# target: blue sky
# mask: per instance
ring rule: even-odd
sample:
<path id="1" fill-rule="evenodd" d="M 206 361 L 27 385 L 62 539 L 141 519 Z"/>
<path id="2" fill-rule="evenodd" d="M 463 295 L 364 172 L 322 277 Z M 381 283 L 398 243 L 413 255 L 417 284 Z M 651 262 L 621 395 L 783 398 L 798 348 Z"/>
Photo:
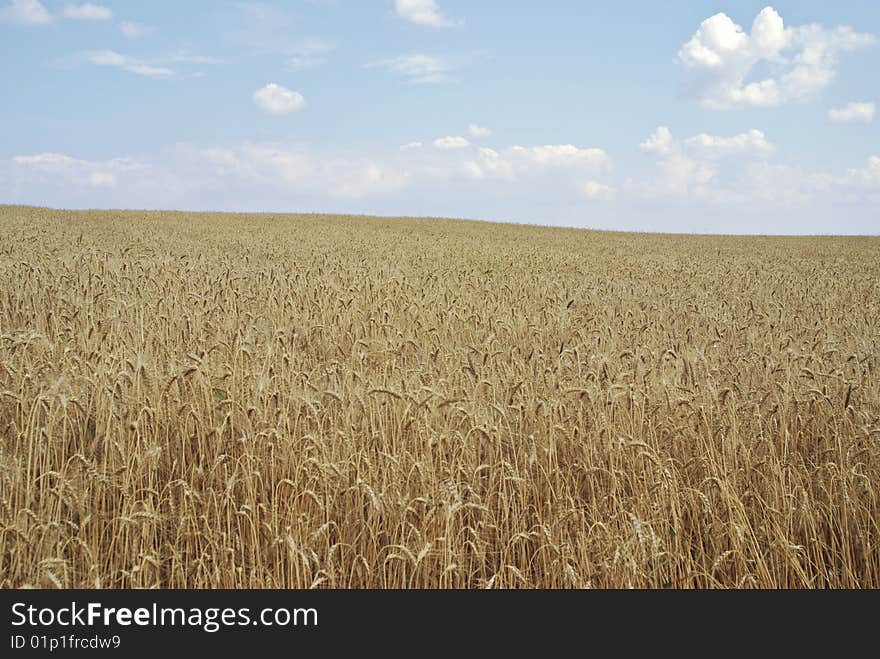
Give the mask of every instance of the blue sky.
<path id="1" fill-rule="evenodd" d="M 880 15 L 880 4 L 861 1 L 694 1 L 595 3 L 555 0 L 542 3 L 495 0 L 304 0 L 285 2 L 55 2 L 51 0 L 0 0 L 0 40 L 5 98 L 0 107 L 0 202 L 83 208 L 153 208 L 428 215 L 632 230 L 740 233 L 880 233 Z"/>

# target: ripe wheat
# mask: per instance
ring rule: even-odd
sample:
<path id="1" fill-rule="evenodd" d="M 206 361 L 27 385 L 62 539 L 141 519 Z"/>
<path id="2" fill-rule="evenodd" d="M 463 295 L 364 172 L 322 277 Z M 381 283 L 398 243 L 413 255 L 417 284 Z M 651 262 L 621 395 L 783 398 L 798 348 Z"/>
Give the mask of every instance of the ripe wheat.
<path id="1" fill-rule="evenodd" d="M 59 211 L 0 206 L 0 587 L 180 587 L 185 588 L 384 587 L 880 587 L 880 239 L 720 237 L 622 234 L 444 220 L 318 216 Z"/>

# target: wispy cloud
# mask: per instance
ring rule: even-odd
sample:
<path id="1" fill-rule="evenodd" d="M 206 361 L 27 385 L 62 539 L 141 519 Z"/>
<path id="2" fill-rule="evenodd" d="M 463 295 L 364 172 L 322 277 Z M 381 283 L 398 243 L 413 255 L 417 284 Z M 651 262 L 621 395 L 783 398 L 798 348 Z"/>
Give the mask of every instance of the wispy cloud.
<path id="1" fill-rule="evenodd" d="M 849 123 L 869 123 L 873 121 L 876 110 L 876 106 L 874 102 L 854 102 L 840 108 L 834 108 L 829 111 L 829 117 L 832 122 L 840 124 Z"/>
<path id="2" fill-rule="evenodd" d="M 155 27 L 144 24 L 130 21 L 125 21 L 120 24 L 120 30 L 127 38 L 138 38 L 146 36 L 155 32 Z"/>
<path id="3" fill-rule="evenodd" d="M 0 22 L 17 24 L 22 25 L 44 25 L 52 22 L 52 16 L 46 7 L 38 0 L 14 0 L 9 4 L 0 8 Z"/>
<path id="4" fill-rule="evenodd" d="M 474 123 L 470 123 L 468 127 L 468 132 L 471 137 L 479 139 L 491 136 L 492 131 L 486 127 L 480 126 Z"/>
<path id="5" fill-rule="evenodd" d="M 155 78 L 167 78 L 173 76 L 175 72 L 173 69 L 163 66 L 156 66 L 111 50 L 85 52 L 81 55 L 82 59 L 94 65 L 110 67 L 143 76 Z"/>
<path id="6" fill-rule="evenodd" d="M 81 20 L 103 21 L 112 19 L 113 13 L 111 9 L 107 7 L 90 3 L 78 4 L 68 4 L 63 7 L 63 16 L 68 19 Z"/>
<path id="7" fill-rule="evenodd" d="M 415 24 L 438 28 L 451 27 L 460 23 L 460 21 L 454 21 L 448 18 L 440 9 L 437 4 L 436 0 L 395 0 L 395 8 L 397 15 L 406 20 Z"/>
<path id="8" fill-rule="evenodd" d="M 271 53 L 287 56 L 289 68 L 310 68 L 322 63 L 325 55 L 336 48 L 335 43 L 319 36 L 296 34 L 294 21 L 287 13 L 276 7 L 260 2 L 239 2 L 234 4 L 231 12 L 227 11 L 221 12 L 224 21 L 230 22 L 234 26 L 226 32 L 225 37 L 238 47 L 244 47 L 253 52 Z"/>
<path id="9" fill-rule="evenodd" d="M 287 67 L 292 70 L 302 70 L 314 68 L 324 63 L 327 54 L 335 50 L 336 44 L 320 37 L 305 37 L 294 42 L 288 51 L 290 55 L 287 60 Z"/>
<path id="10" fill-rule="evenodd" d="M 219 64 L 224 61 L 215 57 L 189 53 L 188 51 L 182 50 L 160 58 L 161 62 L 176 63 L 203 64 Z"/>
<path id="11" fill-rule="evenodd" d="M 607 184 L 593 180 L 588 180 L 581 185 L 580 190 L 584 197 L 591 200 L 609 200 L 614 198 L 617 192 L 615 188 Z"/>
<path id="12" fill-rule="evenodd" d="M 47 152 L 25 156 L 17 156 L 12 159 L 16 164 L 54 178 L 61 178 L 78 187 L 95 188 L 106 188 L 115 186 L 119 176 L 143 174 L 148 168 L 139 162 L 129 158 L 116 158 L 105 161 L 87 161 L 59 153 Z"/>
<path id="13" fill-rule="evenodd" d="M 421 54 L 410 54 L 382 60 L 370 63 L 366 67 L 382 69 L 412 83 L 425 84 L 448 82 L 452 80 L 451 73 L 456 67 L 452 60 L 444 56 Z"/>
<path id="14" fill-rule="evenodd" d="M 156 54 L 149 57 L 136 57 L 124 54 L 117 51 L 107 49 L 82 52 L 65 59 L 60 60 L 61 63 L 73 64 L 85 62 L 98 66 L 108 67 L 146 77 L 159 79 L 180 76 L 197 76 L 202 74 L 197 72 L 193 73 L 192 69 L 194 65 L 207 65 L 220 64 L 222 60 L 212 57 L 181 50 Z"/>

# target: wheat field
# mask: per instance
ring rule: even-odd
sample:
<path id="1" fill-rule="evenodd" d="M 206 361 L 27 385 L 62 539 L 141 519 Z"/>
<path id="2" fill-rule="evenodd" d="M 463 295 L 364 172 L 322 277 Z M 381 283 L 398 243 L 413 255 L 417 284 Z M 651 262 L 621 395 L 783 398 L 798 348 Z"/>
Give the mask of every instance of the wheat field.
<path id="1" fill-rule="evenodd" d="M 630 234 L 422 218 L 64 211 L 4 206 L 0 219 L 0 587 L 161 588 L 795 588 L 880 588 L 880 238 L 725 237 Z"/>

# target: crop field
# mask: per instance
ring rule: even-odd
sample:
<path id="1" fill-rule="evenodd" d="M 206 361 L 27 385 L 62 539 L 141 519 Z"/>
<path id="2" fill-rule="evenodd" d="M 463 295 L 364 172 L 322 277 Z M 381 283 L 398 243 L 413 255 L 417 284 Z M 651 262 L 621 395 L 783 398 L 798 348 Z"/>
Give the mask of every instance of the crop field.
<path id="1" fill-rule="evenodd" d="M 5 205 L 0 219 L 0 587 L 116 588 L 612 588 L 878 588 L 880 578 L 880 238 L 729 237 L 628 234 L 425 218 L 64 211 Z"/>

